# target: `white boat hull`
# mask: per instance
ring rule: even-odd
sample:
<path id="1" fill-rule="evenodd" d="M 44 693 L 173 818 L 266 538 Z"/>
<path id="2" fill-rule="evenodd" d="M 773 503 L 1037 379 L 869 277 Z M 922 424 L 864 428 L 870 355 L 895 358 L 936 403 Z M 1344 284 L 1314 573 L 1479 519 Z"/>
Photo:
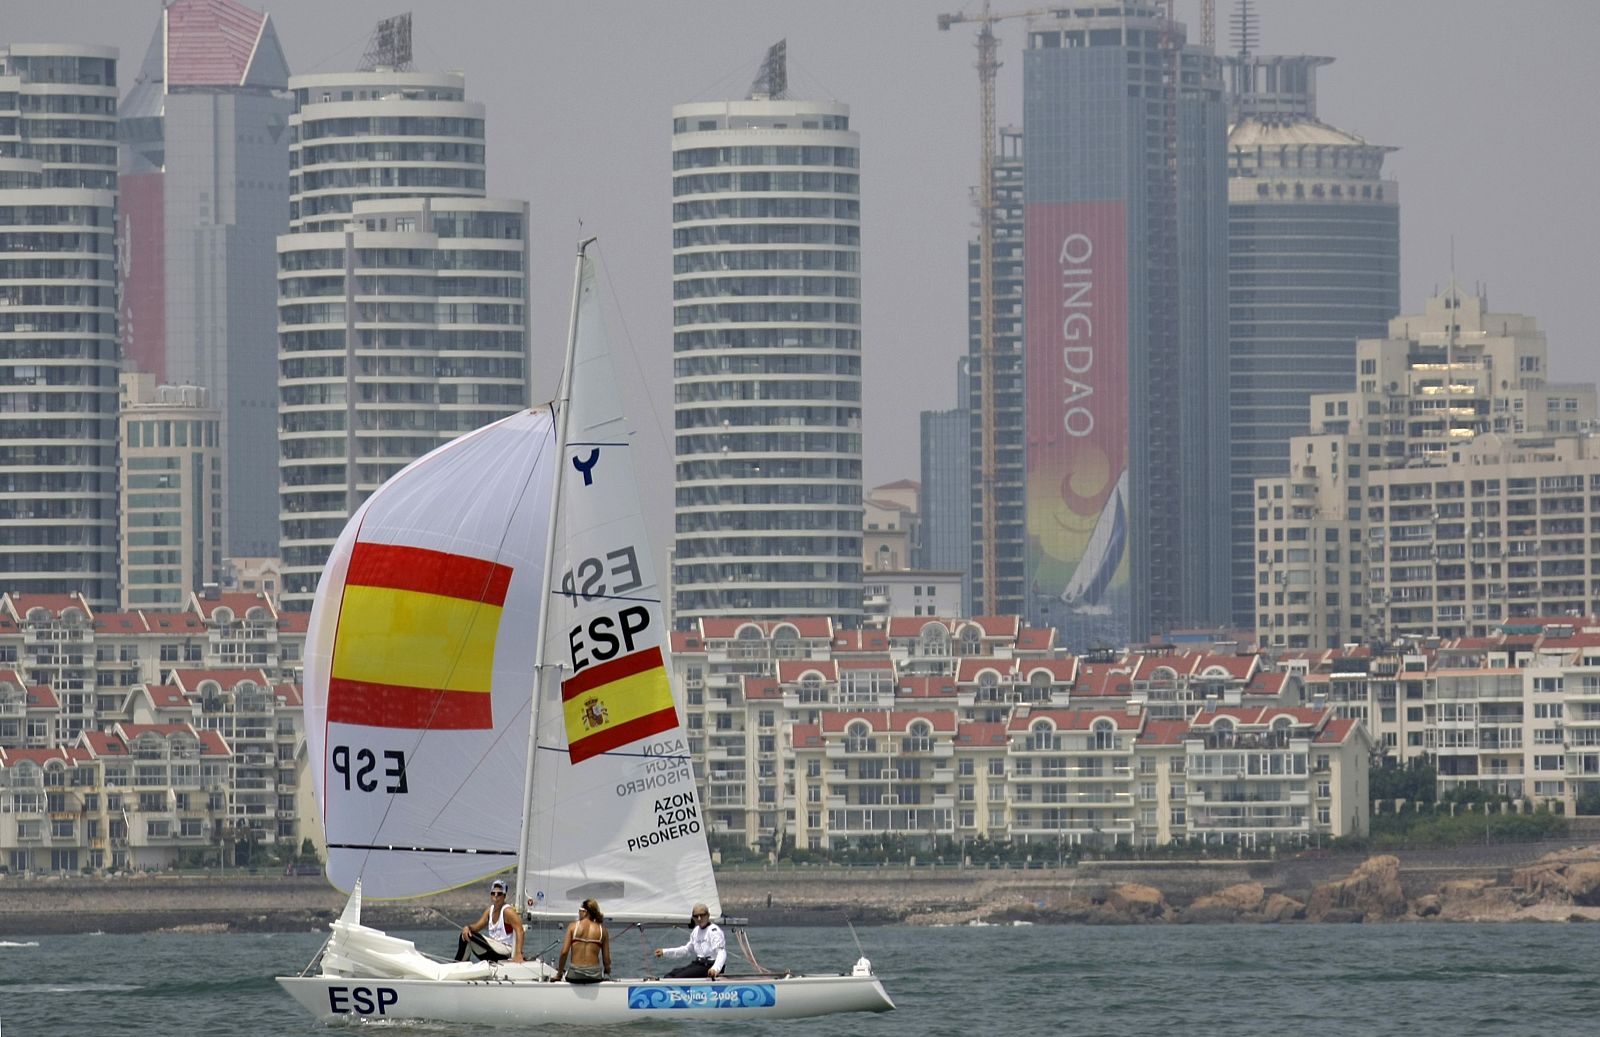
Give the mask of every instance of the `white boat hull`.
<path id="1" fill-rule="evenodd" d="M 368 979 L 345 976 L 279 977 L 278 982 L 313 1015 L 326 1022 L 389 1020 L 433 1020 L 490 1025 L 526 1025 L 538 1023 L 604 1025 L 635 1021 L 715 1017 L 731 1021 L 748 1018 L 802 1018 L 846 1012 L 882 1012 L 895 1008 L 875 975 L 833 976 L 756 977 L 710 980 L 616 980 L 587 985 L 495 978 L 480 980 Z"/>

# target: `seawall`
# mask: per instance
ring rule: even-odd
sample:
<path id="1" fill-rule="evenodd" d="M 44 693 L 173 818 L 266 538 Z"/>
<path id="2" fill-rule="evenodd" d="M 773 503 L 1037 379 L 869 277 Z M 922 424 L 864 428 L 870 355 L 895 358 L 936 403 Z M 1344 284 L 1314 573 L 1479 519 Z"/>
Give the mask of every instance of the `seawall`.
<path id="1" fill-rule="evenodd" d="M 1076 866 L 1027 870 L 942 867 L 843 868 L 839 867 L 723 868 L 718 876 L 726 913 L 762 925 L 902 922 L 920 915 L 981 914 L 998 905 L 1047 905 L 1104 900 L 1112 889 L 1130 882 L 1159 889 L 1171 906 L 1185 907 L 1197 897 L 1248 881 L 1303 901 L 1318 884 L 1345 877 L 1367 857 L 1363 853 L 1264 861 L 1082 862 Z M 189 926 L 240 931 L 302 931 L 323 929 L 342 907 L 345 898 L 320 878 L 231 873 L 220 875 L 157 875 L 20 879 L 0 876 L 0 938 L 89 931 L 145 932 Z M 1506 882 L 1512 870 L 1570 842 L 1399 852 L 1402 885 L 1408 898 L 1422 896 L 1457 878 Z M 475 918 L 485 903 L 483 890 L 475 887 L 412 901 L 366 903 L 362 920 L 386 929 L 445 928 Z"/>

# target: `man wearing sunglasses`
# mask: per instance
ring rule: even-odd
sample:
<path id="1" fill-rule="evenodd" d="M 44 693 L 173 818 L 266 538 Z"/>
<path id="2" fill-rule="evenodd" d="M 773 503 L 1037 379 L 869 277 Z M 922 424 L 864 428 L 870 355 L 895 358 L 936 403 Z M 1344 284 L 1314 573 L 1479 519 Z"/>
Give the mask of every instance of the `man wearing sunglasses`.
<path id="1" fill-rule="evenodd" d="M 491 886 L 491 903 L 476 922 L 461 929 L 455 961 L 466 960 L 469 949 L 482 960 L 491 961 L 509 960 L 516 962 L 523 962 L 524 931 L 516 910 L 506 904 L 507 886 L 503 880 L 495 879 Z"/>
<path id="2" fill-rule="evenodd" d="M 714 980 L 723 973 L 727 955 L 725 938 L 721 928 L 711 922 L 709 910 L 704 904 L 696 904 L 692 910 L 692 927 L 688 942 L 682 946 L 670 948 L 656 948 L 655 957 L 690 958 L 688 962 L 666 973 L 665 978 L 709 978 Z"/>

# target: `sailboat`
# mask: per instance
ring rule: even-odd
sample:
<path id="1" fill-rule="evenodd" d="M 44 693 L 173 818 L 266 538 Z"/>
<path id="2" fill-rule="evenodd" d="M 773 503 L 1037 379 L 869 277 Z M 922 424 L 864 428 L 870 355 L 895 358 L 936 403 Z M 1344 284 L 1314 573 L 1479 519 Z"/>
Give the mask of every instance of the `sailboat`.
<path id="1" fill-rule="evenodd" d="M 610 924 L 683 923 L 692 903 L 723 916 L 681 715 L 668 676 L 668 636 L 629 450 L 631 433 L 615 388 L 599 314 L 590 241 L 579 245 L 562 387 L 557 400 L 463 435 L 414 462 L 378 489 L 349 520 L 324 569 L 311 616 L 304 663 L 306 739 L 328 844 L 327 878 L 351 895 L 320 954 L 302 974 L 277 981 L 321 1020 L 431 1020 L 485 1024 L 606 1024 L 664 1018 L 791 1018 L 894 1008 L 864 953 L 839 975 L 779 975 L 762 971 L 716 979 L 618 979 L 584 986 L 555 981 L 549 961 L 447 962 L 360 921 L 362 898 L 409 898 L 467 885 L 516 867 L 515 896 L 526 921 L 571 922 L 585 897 L 598 899 Z"/>
<path id="2" fill-rule="evenodd" d="M 1102 597 L 1113 579 L 1122 560 L 1126 540 L 1128 471 L 1124 468 L 1104 505 L 1074 573 L 1060 596 L 1071 612 L 1083 614 L 1109 614 L 1110 608 L 1100 603 Z"/>

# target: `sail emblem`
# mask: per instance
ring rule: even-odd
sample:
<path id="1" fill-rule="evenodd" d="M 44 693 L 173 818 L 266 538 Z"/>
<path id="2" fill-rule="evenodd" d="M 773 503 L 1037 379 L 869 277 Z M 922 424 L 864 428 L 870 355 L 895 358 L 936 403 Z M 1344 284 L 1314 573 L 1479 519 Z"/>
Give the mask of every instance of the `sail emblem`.
<path id="1" fill-rule="evenodd" d="M 357 541 L 353 549 L 339 611 L 328 691 L 328 721 L 376 727 L 467 730 L 492 728 L 492 681 L 496 639 L 512 569 L 495 562 L 423 548 Z"/>
<path id="2" fill-rule="evenodd" d="M 563 710 L 571 763 L 575 764 L 650 736 L 673 731 L 679 726 L 660 647 L 653 647 L 605 662 L 589 665 L 562 683 Z"/>

